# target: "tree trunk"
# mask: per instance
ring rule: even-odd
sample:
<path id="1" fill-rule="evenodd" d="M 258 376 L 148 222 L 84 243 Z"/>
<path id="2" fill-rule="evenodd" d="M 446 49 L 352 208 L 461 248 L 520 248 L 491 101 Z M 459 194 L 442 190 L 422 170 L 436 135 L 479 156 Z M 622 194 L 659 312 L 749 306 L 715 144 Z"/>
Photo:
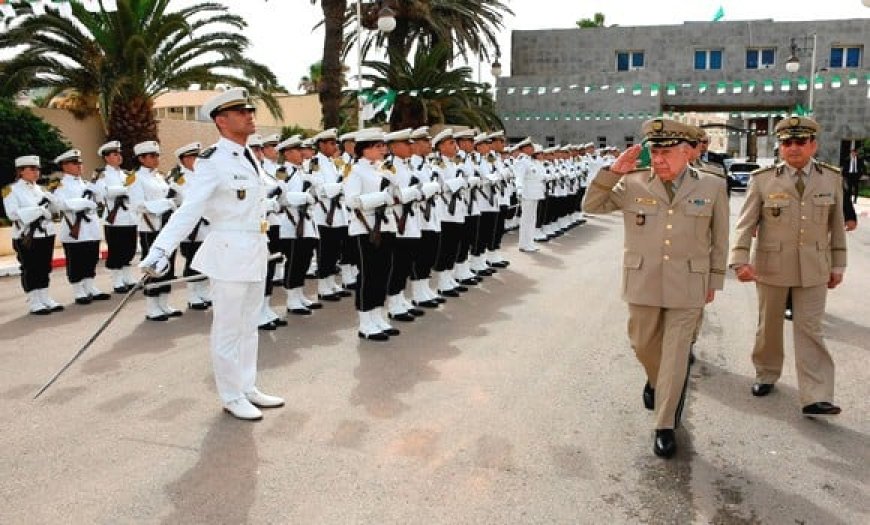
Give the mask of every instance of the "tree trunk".
<path id="1" fill-rule="evenodd" d="M 123 166 L 128 169 L 133 167 L 134 163 L 133 146 L 140 142 L 151 140 L 158 140 L 157 123 L 153 113 L 153 101 L 144 95 L 140 95 L 131 98 L 123 99 L 119 97 L 113 101 L 110 113 L 108 127 L 108 140 L 117 140 L 121 142 L 124 161 Z"/>
<path id="2" fill-rule="evenodd" d="M 342 92 L 342 70 L 341 53 L 343 45 L 343 27 L 347 5 L 347 0 L 321 0 L 321 4 L 324 15 L 324 42 L 322 64 L 322 78 L 319 93 L 319 98 L 322 110 L 322 124 L 325 129 L 341 126 L 340 111 Z"/>
<path id="3" fill-rule="evenodd" d="M 425 118 L 425 112 L 421 101 L 407 94 L 401 94 L 397 96 L 391 115 L 390 122 L 391 130 L 401 130 L 407 128 L 415 128 L 426 125 Z"/>

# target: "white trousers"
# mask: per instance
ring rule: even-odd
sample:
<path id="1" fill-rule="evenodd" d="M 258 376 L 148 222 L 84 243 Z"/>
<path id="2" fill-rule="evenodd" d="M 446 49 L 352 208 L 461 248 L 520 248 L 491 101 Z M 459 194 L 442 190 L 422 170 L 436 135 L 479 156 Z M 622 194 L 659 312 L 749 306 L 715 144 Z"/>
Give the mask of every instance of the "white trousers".
<path id="1" fill-rule="evenodd" d="M 520 218 L 519 231 L 519 248 L 526 249 L 530 249 L 534 248 L 534 240 L 536 225 L 538 200 L 530 199 L 522 199 L 522 213 Z"/>
<path id="2" fill-rule="evenodd" d="M 213 321 L 211 331 L 210 344 L 216 387 L 223 402 L 227 403 L 243 397 L 255 387 L 258 346 L 258 315 L 263 298 L 264 282 L 241 282 L 210 279 L 213 305 Z"/>

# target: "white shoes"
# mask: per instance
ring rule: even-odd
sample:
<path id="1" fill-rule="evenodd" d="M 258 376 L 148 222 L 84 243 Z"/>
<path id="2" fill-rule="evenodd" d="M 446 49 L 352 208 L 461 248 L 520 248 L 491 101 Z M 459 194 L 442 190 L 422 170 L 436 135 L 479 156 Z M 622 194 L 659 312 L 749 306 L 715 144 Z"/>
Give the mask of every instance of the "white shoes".
<path id="1" fill-rule="evenodd" d="M 32 290 L 27 293 L 27 298 L 29 313 L 33 315 L 47 315 L 51 313 L 51 309 L 41 302 L 38 290 Z"/>
<path id="2" fill-rule="evenodd" d="M 159 298 L 152 296 L 146 296 L 145 300 L 146 304 L 146 319 L 153 321 L 165 321 L 169 318 L 160 307 Z"/>
<path id="3" fill-rule="evenodd" d="M 275 408 L 283 406 L 285 402 L 283 398 L 266 394 L 261 392 L 256 387 L 245 394 L 246 399 L 253 405 L 260 408 Z"/>
<path id="4" fill-rule="evenodd" d="M 38 296 L 41 303 L 51 310 L 53 312 L 63 311 L 64 307 L 58 303 L 52 298 L 50 297 L 48 292 L 48 288 L 44 288 L 42 289 L 36 290 Z"/>
<path id="5" fill-rule="evenodd" d="M 169 293 L 161 293 L 157 298 L 159 307 L 167 317 L 180 317 L 182 314 L 182 312 L 170 306 L 168 303 Z"/>
<path id="6" fill-rule="evenodd" d="M 241 420 L 252 421 L 261 420 L 263 416 L 261 411 L 255 406 L 245 397 L 234 400 L 224 404 L 222 409 L 234 417 Z"/>

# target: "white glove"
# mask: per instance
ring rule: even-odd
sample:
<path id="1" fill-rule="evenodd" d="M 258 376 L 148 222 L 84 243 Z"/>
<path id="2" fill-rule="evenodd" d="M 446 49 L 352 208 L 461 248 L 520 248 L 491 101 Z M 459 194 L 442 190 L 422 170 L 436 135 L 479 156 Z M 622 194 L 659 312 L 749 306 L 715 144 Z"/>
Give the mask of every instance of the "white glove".
<path id="1" fill-rule="evenodd" d="M 107 198 L 116 198 L 122 196 L 128 195 L 128 188 L 123 186 L 111 186 L 107 188 Z"/>
<path id="2" fill-rule="evenodd" d="M 162 215 L 168 211 L 176 209 L 175 204 L 172 199 L 166 198 L 162 198 L 143 202 L 144 211 L 154 215 Z"/>
<path id="3" fill-rule="evenodd" d="M 45 212 L 45 208 L 40 206 L 34 206 L 32 207 L 23 207 L 18 209 L 18 215 L 21 221 L 26 225 L 31 223 L 38 219 L 39 217 L 43 217 Z M 50 213 L 47 218 L 51 218 Z"/>
<path id="4" fill-rule="evenodd" d="M 91 210 L 96 209 L 96 203 L 90 199 L 84 198 L 71 198 L 66 201 L 66 206 L 72 211 L 76 212 L 86 210 Z"/>
<path id="5" fill-rule="evenodd" d="M 341 193 L 343 189 L 343 183 L 326 183 L 321 186 L 324 197 L 331 198 L 335 197 Z"/>
<path id="6" fill-rule="evenodd" d="M 423 184 L 421 188 L 423 196 L 428 199 L 437 194 L 440 193 L 441 187 L 439 183 L 435 182 L 428 182 Z"/>
<path id="7" fill-rule="evenodd" d="M 138 265 L 148 277 L 159 278 L 166 274 L 169 268 L 170 264 L 169 258 L 165 251 L 152 245 L 147 255 Z"/>
<path id="8" fill-rule="evenodd" d="M 406 204 L 414 201 L 419 200 L 421 195 L 419 189 L 412 187 L 408 187 L 404 188 L 399 188 L 399 199 L 402 204 Z"/>
<path id="9" fill-rule="evenodd" d="M 267 213 L 276 213 L 280 211 L 280 205 L 278 202 L 278 197 L 274 197 L 272 198 L 268 198 L 264 199 L 264 208 Z"/>

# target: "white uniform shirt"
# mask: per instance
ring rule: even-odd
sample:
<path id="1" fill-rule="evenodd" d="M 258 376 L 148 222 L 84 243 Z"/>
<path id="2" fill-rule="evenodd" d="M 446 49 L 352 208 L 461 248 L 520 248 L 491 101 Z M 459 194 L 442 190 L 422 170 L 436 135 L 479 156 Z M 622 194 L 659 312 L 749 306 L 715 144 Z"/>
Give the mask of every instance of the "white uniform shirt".
<path id="1" fill-rule="evenodd" d="M 102 177 L 94 183 L 99 192 L 100 198 L 104 201 L 106 209 L 104 216 L 106 226 L 135 226 L 137 222 L 137 216 L 129 201 L 127 182 L 128 174 L 121 169 L 106 165 Z M 114 222 L 108 222 L 108 216 L 115 209 Z M 109 189 L 118 197 L 109 197 Z"/>
<path id="2" fill-rule="evenodd" d="M 516 178 L 517 191 L 522 194 L 522 199 L 529 200 L 539 200 L 544 198 L 544 172 L 540 162 L 534 160 L 526 154 L 520 154 L 515 160 L 513 165 Z"/>
<path id="3" fill-rule="evenodd" d="M 406 238 L 421 238 L 421 212 L 419 199 L 407 205 L 398 204 L 392 207 L 394 216 L 397 224 L 397 237 Z M 391 160 L 396 172 L 391 177 L 396 188 L 408 188 L 413 186 L 419 189 L 420 181 L 419 177 L 412 172 L 410 165 L 410 158 L 404 159 L 393 156 Z M 406 217 L 404 227 L 404 233 L 398 233 L 398 221 L 403 215 Z M 417 180 L 412 186 L 412 176 Z"/>
<path id="4" fill-rule="evenodd" d="M 161 201 L 171 202 L 174 207 L 176 202 L 167 197 L 170 189 L 169 185 L 165 180 L 163 175 L 155 169 L 140 167 L 134 174 L 134 178 L 128 186 L 129 190 L 130 204 L 138 217 L 137 224 L 140 232 L 156 232 L 161 230 L 163 226 L 162 214 L 148 212 L 148 206 L 157 204 Z"/>
<path id="5" fill-rule="evenodd" d="M 71 226 L 75 226 L 77 213 L 70 206 L 70 199 L 79 199 L 89 194 L 95 195 L 89 198 L 96 204 L 96 195 L 91 184 L 75 176 L 64 174 L 59 185 L 54 192 L 58 208 L 62 213 L 62 218 L 59 237 L 61 242 L 70 243 L 101 240 L 102 227 L 95 208 L 82 211 L 82 218 L 80 222 L 78 239 L 74 239 L 71 234 Z"/>
<path id="6" fill-rule="evenodd" d="M 303 224 L 302 238 L 319 238 L 319 233 L 315 223 L 312 209 L 316 204 L 297 206 L 291 205 L 286 199 L 286 195 L 282 195 L 281 201 L 283 218 L 280 227 L 280 238 L 297 238 L 297 226 L 301 220 Z M 282 183 L 283 192 L 311 192 L 313 184 L 310 176 L 304 172 L 301 166 L 286 162 L 284 166 L 288 177 Z"/>
<path id="7" fill-rule="evenodd" d="M 176 180 L 170 183 L 170 187 L 177 192 L 177 201 L 183 204 L 187 193 L 189 193 L 191 186 L 191 181 L 196 177 L 195 172 L 179 165 L 181 174 Z M 196 234 L 192 241 L 197 242 L 203 242 L 207 236 L 209 229 L 208 219 L 203 216 L 198 228 L 195 225 Z M 191 240 L 189 237 L 184 240 Z"/>
<path id="8" fill-rule="evenodd" d="M 477 171 L 481 179 L 481 185 L 477 193 L 478 199 L 476 204 L 481 212 L 494 212 L 498 211 L 498 189 L 500 181 L 500 176 L 497 170 L 496 157 L 491 152 L 486 155 L 478 154 L 476 156 L 478 160 Z"/>
<path id="9" fill-rule="evenodd" d="M 433 195 L 431 198 L 421 203 L 418 207 L 419 218 L 421 230 L 440 232 L 440 222 L 437 207 L 437 203 L 441 201 L 440 195 Z M 412 175 L 417 177 L 420 182 L 425 184 L 433 181 L 433 176 L 431 166 L 424 158 L 418 155 L 413 155 L 409 161 L 409 168 Z M 428 212 L 428 221 L 426 216 Z"/>
<path id="10" fill-rule="evenodd" d="M 6 214 L 13 224 L 12 239 L 19 239 L 24 232 L 31 233 L 33 237 L 37 238 L 50 236 L 55 234 L 55 227 L 51 217 L 44 217 L 52 212 L 54 197 L 37 184 L 20 179 L 3 189 L 3 201 Z M 44 215 L 25 223 L 21 213 L 34 214 L 38 212 Z M 35 220 L 39 220 L 31 230 L 30 226 Z"/>
<path id="11" fill-rule="evenodd" d="M 264 281 L 266 274 L 268 253 L 263 199 L 264 193 L 260 167 L 252 164 L 245 155 L 245 151 L 253 159 L 253 155 L 246 147 L 222 137 L 213 147 L 202 152 L 197 160 L 184 203 L 173 215 L 171 219 L 153 244 L 168 253 L 175 249 L 181 240 L 187 236 L 201 217 L 211 217 L 211 230 L 191 263 L 193 268 L 211 278 L 225 281 L 250 282 Z"/>
<path id="12" fill-rule="evenodd" d="M 314 217 L 317 225 L 336 228 L 348 226 L 348 218 L 345 212 L 344 199 L 341 194 L 335 197 L 336 207 L 333 215 L 331 224 L 327 224 L 327 219 L 332 203 L 330 198 L 325 197 L 322 191 L 323 185 L 329 183 L 343 183 L 343 175 L 332 158 L 327 157 L 323 154 L 318 152 L 315 156 L 316 162 L 310 163 L 311 179 L 315 186 L 319 201 L 314 208 Z"/>
<path id="13" fill-rule="evenodd" d="M 439 154 L 434 154 L 430 164 L 433 174 L 437 175 L 438 180 L 442 185 L 442 197 L 438 206 L 440 221 L 442 222 L 464 223 L 467 212 L 467 206 L 463 197 L 468 188 L 459 189 L 457 199 L 456 197 L 454 212 L 450 214 L 449 205 L 453 198 L 453 194 L 446 185 L 447 181 L 454 179 L 458 177 L 456 164 L 451 160 Z"/>

